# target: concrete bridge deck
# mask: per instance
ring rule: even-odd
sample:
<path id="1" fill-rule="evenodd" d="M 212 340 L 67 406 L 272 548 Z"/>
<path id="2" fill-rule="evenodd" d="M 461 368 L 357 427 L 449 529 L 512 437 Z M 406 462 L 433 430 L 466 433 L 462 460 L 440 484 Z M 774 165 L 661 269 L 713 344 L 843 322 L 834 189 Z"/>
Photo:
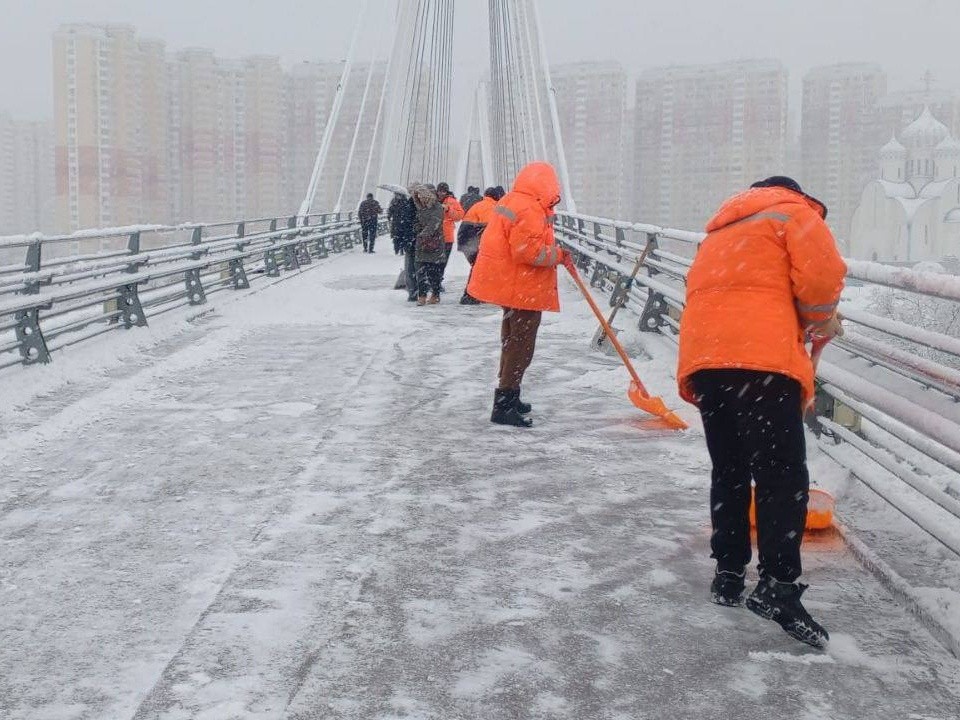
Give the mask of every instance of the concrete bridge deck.
<path id="1" fill-rule="evenodd" d="M 0 716 L 8 720 L 306 718 L 391 719 L 751 719 L 956 718 L 960 713 L 960 664 L 902 609 L 830 534 L 807 545 L 808 607 L 833 633 L 829 653 L 815 653 L 746 611 L 717 608 L 705 599 L 709 579 L 707 497 L 709 465 L 700 430 L 678 435 L 643 429 L 624 395 L 627 377 L 614 361 L 586 350 L 593 325 L 571 286 L 564 286 L 566 313 L 546 321 L 528 388 L 538 426 L 528 433 L 493 427 L 487 421 L 497 354 L 498 310 L 456 306 L 464 267 L 440 307 L 416 309 L 391 287 L 399 263 L 383 249 L 378 255 L 346 254 L 249 298 L 215 301 L 211 311 L 190 323 L 168 317 L 139 342 L 118 339 L 108 373 L 79 375 L 60 368 L 72 360 L 0 378 L 11 402 L 0 409 Z M 647 362 L 639 371 L 676 406 L 667 363 Z"/>

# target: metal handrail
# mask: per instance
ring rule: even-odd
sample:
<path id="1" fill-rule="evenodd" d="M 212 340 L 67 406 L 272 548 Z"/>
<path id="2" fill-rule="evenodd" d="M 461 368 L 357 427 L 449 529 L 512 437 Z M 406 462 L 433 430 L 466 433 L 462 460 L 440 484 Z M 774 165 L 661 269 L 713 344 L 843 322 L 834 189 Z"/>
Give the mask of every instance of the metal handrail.
<path id="1" fill-rule="evenodd" d="M 858 327 L 827 350 L 818 372 L 816 409 L 820 418 L 810 422 L 815 430 L 835 442 L 849 442 L 851 436 L 858 437 L 855 446 L 861 451 L 872 444 L 860 434 L 861 417 L 874 425 L 950 477 L 960 469 L 960 369 L 920 355 L 935 351 L 946 357 L 960 358 L 960 339 L 879 316 L 843 302 L 840 307 L 848 322 Z M 686 296 L 685 279 L 704 234 L 560 211 L 557 224 L 557 237 L 573 254 L 578 265 L 596 287 L 612 291 L 611 305 L 638 307 L 641 332 L 656 332 L 676 344 Z M 847 278 L 865 284 L 891 288 L 948 302 L 960 300 L 960 278 L 852 261 Z M 889 466 L 883 456 L 909 466 L 917 460 L 906 456 L 892 446 L 875 448 L 882 467 Z M 643 264 L 643 271 L 631 280 L 632 267 L 647 244 L 651 248 Z M 922 518 L 917 518 L 921 527 L 931 533 Z M 845 428 L 843 433 L 834 431 L 839 425 Z"/>
<path id="2" fill-rule="evenodd" d="M 351 248 L 360 242 L 360 224 L 354 212 L 346 213 L 322 213 L 205 224 L 145 225 L 49 236 L 39 234 L 0 237 L 0 253 L 8 255 L 17 250 L 25 250 L 23 263 L 0 266 L 0 335 L 13 331 L 14 338 L 7 342 L 0 337 L 0 368 L 49 362 L 54 351 L 110 331 L 147 325 L 148 316 L 183 306 L 203 305 L 209 294 L 226 289 L 242 290 L 248 288 L 253 277 L 279 277 L 283 271 L 297 270 L 319 258 Z M 75 253 L 53 254 L 74 243 Z"/>

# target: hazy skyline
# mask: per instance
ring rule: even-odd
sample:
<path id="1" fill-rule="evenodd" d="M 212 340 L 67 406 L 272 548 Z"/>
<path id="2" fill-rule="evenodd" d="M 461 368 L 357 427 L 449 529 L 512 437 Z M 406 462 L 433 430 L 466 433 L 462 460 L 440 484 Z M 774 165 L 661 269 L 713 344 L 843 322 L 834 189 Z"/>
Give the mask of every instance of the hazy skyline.
<path id="1" fill-rule="evenodd" d="M 935 89 L 960 88 L 960 63 L 956 62 L 957 31 L 960 27 L 960 3 L 955 0 L 911 0 L 880 8 L 874 0 L 810 0 L 800 3 L 771 0 L 674 0 L 670 3 L 617 0 L 540 0 L 551 63 L 616 59 L 633 76 L 646 68 L 674 64 L 694 64 L 753 58 L 776 58 L 788 65 L 795 98 L 803 74 L 812 66 L 849 61 L 878 62 L 889 72 L 891 89 L 922 86 L 925 71 L 932 71 Z M 129 23 L 143 36 L 161 38 L 171 52 L 190 47 L 208 47 L 225 57 L 259 54 L 279 55 L 285 67 L 306 60 L 343 59 L 361 3 L 284 0 L 256 0 L 247 4 L 217 0 L 167 0 L 162 5 L 144 0 L 41 0 L 8 3 L 0 33 L 0 109 L 25 119 L 46 119 L 52 116 L 51 34 L 64 22 Z M 457 2 L 455 63 L 457 86 L 466 98 L 488 62 L 487 2 Z M 358 50 L 358 60 L 370 58 L 372 46 L 379 45 L 379 24 L 366 34 L 370 41 Z M 372 7 L 394 7 L 394 0 L 371 0 Z"/>

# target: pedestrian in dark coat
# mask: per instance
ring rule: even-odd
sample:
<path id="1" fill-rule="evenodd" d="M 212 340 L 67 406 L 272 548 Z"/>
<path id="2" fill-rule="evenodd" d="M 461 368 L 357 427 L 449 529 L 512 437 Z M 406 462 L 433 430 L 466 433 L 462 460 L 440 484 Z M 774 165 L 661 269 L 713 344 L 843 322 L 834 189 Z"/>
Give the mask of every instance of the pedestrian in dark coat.
<path id="1" fill-rule="evenodd" d="M 479 188 L 474 186 L 469 186 L 467 192 L 461 196 L 459 201 L 463 209 L 464 213 L 468 212 L 472 206 L 481 201 L 482 199 Z"/>
<path id="2" fill-rule="evenodd" d="M 443 227 L 445 215 L 444 207 L 440 202 L 436 190 L 429 186 L 418 185 L 411 188 L 411 194 L 417 210 L 414 228 L 415 232 L 415 253 L 417 269 L 418 305 L 435 304 L 440 303 L 440 287 L 446 256 Z"/>
<path id="3" fill-rule="evenodd" d="M 364 252 L 369 253 L 373 253 L 377 232 L 379 217 L 383 211 L 381 206 L 375 199 L 372 193 L 368 193 L 365 200 L 361 202 L 358 211 L 358 218 L 361 224 Z"/>
<path id="4" fill-rule="evenodd" d="M 405 284 L 408 294 L 408 301 L 415 302 L 418 296 L 417 290 L 414 228 L 416 216 L 416 207 L 411 197 L 396 193 L 388 208 L 388 215 L 390 230 L 395 252 L 404 256 L 404 272 Z"/>

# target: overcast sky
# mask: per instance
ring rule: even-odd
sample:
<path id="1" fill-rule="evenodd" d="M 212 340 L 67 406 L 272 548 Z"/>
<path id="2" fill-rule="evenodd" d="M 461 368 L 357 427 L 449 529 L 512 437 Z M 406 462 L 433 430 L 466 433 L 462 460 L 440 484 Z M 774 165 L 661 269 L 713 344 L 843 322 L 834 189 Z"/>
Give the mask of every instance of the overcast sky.
<path id="1" fill-rule="evenodd" d="M 841 61 L 870 61 L 882 63 L 890 75 L 891 87 L 921 86 L 924 72 L 931 69 L 937 88 L 960 88 L 960 0 L 540 0 L 552 62 L 618 59 L 631 74 L 656 65 L 711 62 L 756 57 L 779 58 L 788 65 L 795 89 L 803 73 L 812 66 Z M 51 34 L 62 22 L 124 22 L 134 24 L 142 35 L 164 39 L 171 51 L 192 46 L 210 47 L 222 56 L 237 57 L 246 54 L 279 54 L 286 66 L 303 60 L 342 58 L 346 53 L 350 32 L 358 13 L 359 0 L 0 0 L 0 108 L 23 118 L 43 118 L 52 115 Z M 471 86 L 487 58 L 486 0 L 457 0 L 456 84 Z M 376 6 L 392 6 L 395 0 L 370 0 Z"/>

